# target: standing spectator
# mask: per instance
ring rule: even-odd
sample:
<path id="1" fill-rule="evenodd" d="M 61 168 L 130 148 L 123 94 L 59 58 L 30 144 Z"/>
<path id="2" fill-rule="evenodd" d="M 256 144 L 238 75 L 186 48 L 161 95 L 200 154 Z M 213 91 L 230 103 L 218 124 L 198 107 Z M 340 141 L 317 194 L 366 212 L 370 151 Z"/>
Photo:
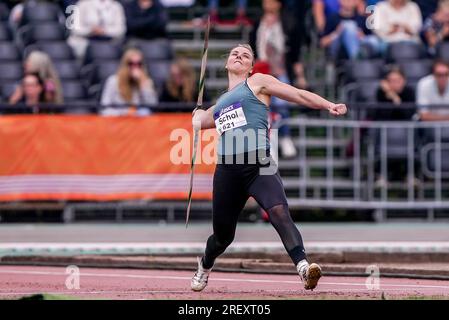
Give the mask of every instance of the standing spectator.
<path id="1" fill-rule="evenodd" d="M 281 13 L 282 17 L 283 29 L 286 36 L 286 46 L 287 50 L 285 59 L 287 72 L 291 83 L 293 83 L 297 88 L 305 89 L 308 87 L 306 78 L 305 77 L 304 67 L 301 61 L 302 59 L 302 51 L 301 53 L 302 46 L 307 40 L 308 32 L 307 32 L 305 23 L 307 11 L 307 1 L 283 0 L 282 3 L 282 11 Z"/>
<path id="2" fill-rule="evenodd" d="M 263 8 L 264 12 L 262 17 L 255 27 L 251 37 L 252 45 L 256 47 L 257 66 L 266 64 L 265 71 L 285 83 L 290 84 L 287 70 L 286 59 L 288 53 L 287 42 L 287 36 L 285 30 L 285 25 L 282 23 L 287 20 L 281 18 L 282 3 L 278 0 L 262 0 Z M 279 130 L 279 143 L 281 150 L 281 155 L 286 158 L 292 158 L 296 156 L 297 152 L 295 147 L 291 138 L 290 129 L 287 125 L 283 125 Z M 283 119 L 289 118 L 290 114 L 287 102 L 274 96 L 272 100 L 272 110 L 280 114 Z"/>
<path id="3" fill-rule="evenodd" d="M 20 86 L 20 90 L 22 94 L 19 100 L 14 101 L 10 101 L 11 104 L 23 104 L 31 108 L 32 113 L 38 113 L 41 104 L 46 102 L 45 99 L 45 87 L 44 80 L 36 73 L 29 73 L 24 75 L 22 82 Z"/>
<path id="4" fill-rule="evenodd" d="M 79 59 L 83 59 L 85 54 L 86 49 L 90 40 L 115 40 L 120 41 L 125 34 L 126 30 L 125 14 L 122 6 L 117 0 L 81 0 L 77 5 L 77 9 L 72 13 L 76 15 L 75 22 L 71 30 L 71 34 L 68 40 L 69 45 L 73 48 L 75 54 Z"/>
<path id="5" fill-rule="evenodd" d="M 144 58 L 142 52 L 132 47 L 125 52 L 121 60 L 119 68 L 116 74 L 111 76 L 106 80 L 101 99 L 101 104 L 105 106 L 118 105 L 127 105 L 116 108 L 108 108 L 102 113 L 105 115 L 116 115 L 127 114 L 133 111 L 136 106 L 144 104 L 152 105 L 158 103 L 158 99 L 153 82 L 147 73 L 144 63 Z M 149 114 L 148 109 L 141 108 L 137 110 L 138 114 L 143 115 Z"/>
<path id="6" fill-rule="evenodd" d="M 431 17 L 427 18 L 424 24 L 423 30 L 424 36 L 428 46 L 429 53 L 435 54 L 436 48 L 439 43 L 445 41 L 449 41 L 449 0 L 441 0 L 438 6 L 438 10 Z"/>
<path id="7" fill-rule="evenodd" d="M 364 16 L 358 14 L 357 9 L 358 0 L 339 0 L 340 5 L 338 13 L 330 15 L 326 21 L 326 24 L 320 40 L 321 47 L 329 49 L 329 51 L 334 60 L 338 60 L 342 52 L 351 59 L 359 57 L 361 42 L 369 42 L 371 36 L 367 36 L 368 31 L 367 31 L 365 22 L 366 20 Z"/>
<path id="8" fill-rule="evenodd" d="M 379 37 L 382 42 L 379 49 L 383 54 L 386 50 L 386 46 L 390 43 L 411 41 L 412 42 L 420 42 L 419 32 L 420 32 L 422 25 L 422 17 L 421 12 L 417 4 L 409 0 L 388 0 L 378 3 L 374 15 L 376 28 L 374 28 L 374 33 Z"/>
<path id="9" fill-rule="evenodd" d="M 195 103 L 198 95 L 197 80 L 194 70 L 190 63 L 185 59 L 177 59 L 171 64 L 169 77 L 166 82 L 159 100 L 162 102 L 173 102 Z M 203 101 L 209 101 L 206 92 L 204 92 Z"/>
<path id="10" fill-rule="evenodd" d="M 24 62 L 24 70 L 26 74 L 37 73 L 39 77 L 44 83 L 44 101 L 48 103 L 59 104 L 63 104 L 63 95 L 60 80 L 57 72 L 48 54 L 40 51 L 32 51 L 28 56 Z M 24 94 L 23 90 L 23 86 L 18 86 L 8 101 L 13 104 L 14 104 L 21 100 Z"/>
<path id="11" fill-rule="evenodd" d="M 419 110 L 420 119 L 424 121 L 444 121 L 449 120 L 449 62 L 438 60 L 433 63 L 432 74 L 419 80 L 417 87 L 417 102 Z M 429 110 L 428 107 L 434 105 L 446 105 L 448 108 L 444 109 L 439 109 Z"/>
<path id="12" fill-rule="evenodd" d="M 125 4 L 125 8 L 127 29 L 127 36 L 132 38 L 147 39 L 152 39 L 160 37 L 166 37 L 166 26 L 168 22 L 168 16 L 164 7 L 158 0 L 134 0 Z"/>

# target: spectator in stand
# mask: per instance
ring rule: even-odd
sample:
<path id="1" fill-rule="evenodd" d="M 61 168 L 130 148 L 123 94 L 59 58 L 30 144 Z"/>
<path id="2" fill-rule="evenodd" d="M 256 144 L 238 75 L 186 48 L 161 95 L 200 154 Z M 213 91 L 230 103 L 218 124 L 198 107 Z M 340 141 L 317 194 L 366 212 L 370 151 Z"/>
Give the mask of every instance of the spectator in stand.
<path id="1" fill-rule="evenodd" d="M 166 26 L 168 22 L 168 16 L 166 11 L 162 4 L 157 0 L 134 0 L 125 4 L 124 9 L 125 7 L 127 30 L 127 36 L 131 38 L 146 39 L 152 39 L 162 37 L 162 38 L 167 36 L 166 31 Z"/>
<path id="2" fill-rule="evenodd" d="M 50 58 L 46 53 L 39 51 L 32 51 L 28 56 L 24 62 L 24 71 L 26 74 L 30 74 L 34 73 L 39 75 L 39 78 L 43 80 L 44 84 L 44 101 L 48 103 L 57 104 L 63 103 L 63 95 L 60 80 L 57 72 Z M 22 100 L 24 94 L 23 90 L 23 86 L 18 86 L 10 97 L 9 102 L 14 104 L 21 100 Z"/>
<path id="3" fill-rule="evenodd" d="M 427 18 L 424 23 L 423 32 L 430 54 L 434 55 L 436 51 L 436 47 L 440 42 L 449 41 L 449 0 L 441 0 L 438 5 L 438 9 L 431 17 Z"/>
<path id="4" fill-rule="evenodd" d="M 193 68 L 186 58 L 176 59 L 171 65 L 169 77 L 166 82 L 159 100 L 162 102 L 179 103 L 195 103 L 198 96 L 197 79 Z M 205 90 L 203 96 L 203 101 L 209 101 Z"/>
<path id="5" fill-rule="evenodd" d="M 31 108 L 31 113 L 38 113 L 41 104 L 46 103 L 45 98 L 45 84 L 43 79 L 36 73 L 28 73 L 23 76 L 22 82 L 20 86 L 20 90 L 22 93 L 21 98 L 15 101 L 11 101 L 10 104 L 23 104 Z M 25 111 L 25 113 L 29 113 L 29 111 Z"/>
<path id="6" fill-rule="evenodd" d="M 377 92 L 377 101 L 384 104 L 390 104 L 378 109 L 371 109 L 368 113 L 368 120 L 379 121 L 411 121 L 416 111 L 415 108 L 410 108 L 410 106 L 402 107 L 402 104 L 415 103 L 415 94 L 414 90 L 406 85 L 406 80 L 405 76 L 399 67 L 393 66 L 388 72 L 383 80 L 380 81 L 380 85 Z M 421 182 L 414 177 L 409 178 L 407 175 L 407 167 L 402 159 L 388 159 L 388 173 L 386 178 L 381 173 L 381 164 L 377 160 L 375 164 L 375 170 L 377 174 L 377 178 L 375 184 L 378 187 L 385 187 L 387 184 L 387 180 L 396 180 L 401 181 L 405 176 L 407 184 L 416 185 Z M 380 145 L 381 134 L 379 129 L 372 129 L 367 131 L 374 135 L 377 146 Z M 362 135 L 366 134 L 363 130 Z"/>
<path id="7" fill-rule="evenodd" d="M 135 112 L 139 115 L 147 115 L 150 113 L 148 109 L 143 107 L 139 108 L 140 105 L 152 105 L 158 103 L 158 98 L 155 90 L 153 81 L 147 73 L 144 61 L 144 57 L 141 51 L 132 47 L 124 53 L 118 70 L 116 74 L 110 76 L 106 81 L 101 98 L 101 104 L 110 107 L 103 110 L 102 115 L 122 115 L 131 114 Z M 114 105 L 119 105 L 115 109 Z"/>
<path id="8" fill-rule="evenodd" d="M 377 91 L 377 102 L 382 103 L 388 103 L 392 105 L 387 109 L 383 108 L 379 109 L 374 109 L 368 116 L 371 120 L 380 121 L 384 120 L 391 121 L 411 120 L 416 111 L 412 108 L 404 108 L 402 109 L 398 106 L 404 103 L 415 103 L 415 92 L 413 88 L 406 85 L 406 77 L 400 68 L 394 65 L 387 73 L 384 79 L 380 81 L 380 85 Z"/>
<path id="9" fill-rule="evenodd" d="M 374 15 L 376 28 L 374 28 L 374 32 L 379 38 L 381 42 L 378 49 L 381 53 L 385 53 L 388 44 L 396 42 L 405 42 L 409 41 L 419 43 L 420 41 L 420 37 L 419 33 L 422 26 L 422 17 L 421 12 L 417 4 L 409 0 L 387 0 L 378 3 Z"/>
<path id="10" fill-rule="evenodd" d="M 84 57 L 86 49 L 90 40 L 114 40 L 121 41 L 126 31 L 126 24 L 124 10 L 121 4 L 115 0 L 81 0 L 77 5 L 77 10 L 72 14 L 76 14 L 75 22 L 71 30 L 71 34 L 68 40 L 69 45 L 73 48 L 75 54 L 81 61 Z"/>
<path id="11" fill-rule="evenodd" d="M 355 59 L 359 57 L 361 44 L 366 42 L 369 46 L 373 41 L 373 36 L 368 35 L 368 31 L 366 27 L 366 21 L 365 17 L 359 14 L 357 10 L 358 0 L 339 0 L 339 4 L 340 4 L 338 13 L 329 15 L 324 30 L 321 34 L 320 44 L 322 48 L 327 48 L 334 60 L 338 60 L 343 54 L 351 59 Z"/>
<path id="12" fill-rule="evenodd" d="M 312 0 L 312 13 L 317 31 L 320 33 L 324 32 L 325 27 L 327 23 L 327 20 L 329 16 L 337 14 L 340 10 L 340 5 L 339 0 Z M 357 13 L 360 15 L 364 15 L 365 11 L 365 0 L 356 0 Z"/>
<path id="13" fill-rule="evenodd" d="M 419 111 L 420 119 L 424 121 L 445 121 L 449 120 L 449 63 L 441 60 L 436 60 L 433 65 L 432 74 L 421 79 L 419 81 L 417 85 L 417 103 Z M 433 105 L 445 105 L 446 109 L 430 109 L 428 108 Z"/>
<path id="14" fill-rule="evenodd" d="M 263 15 L 258 23 L 257 21 L 251 37 L 251 43 L 255 50 L 257 61 L 253 72 L 264 70 L 281 81 L 290 84 L 287 70 L 286 59 L 288 53 L 287 44 L 287 39 L 285 23 L 286 19 L 282 19 L 282 3 L 278 0 L 263 0 Z M 290 135 L 290 130 L 288 126 L 284 125 L 279 129 L 281 155 L 286 158 L 292 158 L 296 156 L 297 152 Z M 290 114 L 287 102 L 276 97 L 272 98 L 272 107 L 274 111 L 280 114 L 283 119 L 289 118 Z"/>
<path id="15" fill-rule="evenodd" d="M 281 14 L 282 18 L 283 29 L 286 36 L 286 46 L 287 50 L 285 58 L 287 72 L 291 83 L 295 86 L 302 89 L 308 89 L 308 85 L 305 76 L 304 67 L 301 61 L 302 59 L 301 50 L 302 46 L 307 40 L 308 35 L 305 23 L 307 12 L 307 1 L 283 0 L 282 3 L 282 10 Z"/>

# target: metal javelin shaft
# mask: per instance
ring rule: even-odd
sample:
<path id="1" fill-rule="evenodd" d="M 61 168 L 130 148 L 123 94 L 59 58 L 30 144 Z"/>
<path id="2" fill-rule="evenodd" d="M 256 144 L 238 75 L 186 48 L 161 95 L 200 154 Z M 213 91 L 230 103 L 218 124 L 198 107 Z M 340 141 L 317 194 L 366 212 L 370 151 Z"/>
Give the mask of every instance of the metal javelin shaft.
<path id="1" fill-rule="evenodd" d="M 207 62 L 208 44 L 209 40 L 210 24 L 210 17 L 209 15 L 205 32 L 204 45 L 202 56 L 201 69 L 199 83 L 199 90 L 197 103 L 197 107 L 201 107 L 203 103 L 203 97 L 205 81 L 205 74 Z M 199 132 L 200 128 L 198 126 L 194 126 L 194 132 L 193 145 L 191 165 L 190 172 L 190 181 L 188 197 L 188 204 L 186 214 L 186 229 L 188 224 L 191 207 L 192 193 L 193 189 L 193 185 L 194 167 L 196 158 L 198 141 Z"/>

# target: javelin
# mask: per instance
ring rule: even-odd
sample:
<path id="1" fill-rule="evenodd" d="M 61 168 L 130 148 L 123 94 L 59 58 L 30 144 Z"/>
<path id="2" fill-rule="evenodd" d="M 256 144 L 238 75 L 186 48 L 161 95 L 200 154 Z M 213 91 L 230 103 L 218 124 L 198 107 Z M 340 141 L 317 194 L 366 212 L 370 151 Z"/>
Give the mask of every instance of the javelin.
<path id="1" fill-rule="evenodd" d="M 201 69 L 200 73 L 198 98 L 196 107 L 198 109 L 202 109 L 204 88 L 205 80 L 205 75 L 207 60 L 208 44 L 209 40 L 210 22 L 210 17 L 209 15 L 207 22 L 204 41 L 204 46 L 202 56 Z M 186 229 L 188 224 L 191 205 L 193 185 L 194 166 L 196 158 L 199 130 L 201 129 L 196 126 L 194 126 L 193 150 L 192 155 L 191 165 L 190 172 L 190 183 L 188 197 L 188 203 L 186 215 Z"/>

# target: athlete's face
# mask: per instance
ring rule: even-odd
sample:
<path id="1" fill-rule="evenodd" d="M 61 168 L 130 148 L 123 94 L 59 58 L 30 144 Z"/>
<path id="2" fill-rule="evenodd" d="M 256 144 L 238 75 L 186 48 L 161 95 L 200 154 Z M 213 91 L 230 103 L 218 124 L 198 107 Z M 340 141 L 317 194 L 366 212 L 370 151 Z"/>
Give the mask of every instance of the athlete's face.
<path id="1" fill-rule="evenodd" d="M 249 49 L 242 47 L 237 47 L 232 49 L 228 58 L 226 66 L 229 72 L 240 73 L 244 73 L 248 74 L 252 71 L 253 61 L 254 57 Z"/>

